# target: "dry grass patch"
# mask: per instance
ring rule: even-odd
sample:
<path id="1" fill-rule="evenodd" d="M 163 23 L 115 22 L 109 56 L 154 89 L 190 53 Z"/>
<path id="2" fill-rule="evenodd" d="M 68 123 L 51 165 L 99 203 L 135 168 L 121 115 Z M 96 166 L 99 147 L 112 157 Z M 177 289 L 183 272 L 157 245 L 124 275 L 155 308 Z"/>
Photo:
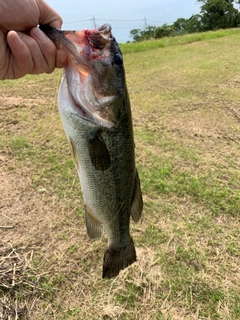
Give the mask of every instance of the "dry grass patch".
<path id="1" fill-rule="evenodd" d="M 240 36 L 236 34 L 228 37 L 126 55 L 125 62 L 128 83 L 132 104 L 137 160 L 144 198 L 144 218 L 142 223 L 130 225 L 137 250 L 138 261 L 113 280 L 101 280 L 103 254 L 106 244 L 106 237 L 94 243 L 87 238 L 84 224 L 83 205 L 78 179 L 59 117 L 56 105 L 56 95 L 61 72 L 1 83 L 0 148 L 0 230 L 1 236 L 0 259 L 0 318 L 7 319 L 41 320 L 118 319 L 141 319 L 180 320 L 205 319 L 238 320 L 240 316 L 240 257 L 239 253 L 240 203 L 239 167 L 240 162 L 239 91 L 240 57 L 239 46 Z"/>

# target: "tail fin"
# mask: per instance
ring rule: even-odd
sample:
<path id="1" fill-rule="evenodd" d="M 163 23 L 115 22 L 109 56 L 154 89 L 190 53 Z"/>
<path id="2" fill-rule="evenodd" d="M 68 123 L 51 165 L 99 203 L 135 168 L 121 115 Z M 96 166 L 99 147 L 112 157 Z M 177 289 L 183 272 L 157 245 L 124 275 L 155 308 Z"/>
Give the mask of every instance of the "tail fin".
<path id="1" fill-rule="evenodd" d="M 117 276 L 121 270 L 127 267 L 136 261 L 136 253 L 133 241 L 133 240 L 130 235 L 129 237 L 129 241 L 126 246 L 122 247 L 114 248 L 107 248 L 104 255 L 103 270 L 102 277 L 105 278 L 109 278 L 109 279 Z"/>

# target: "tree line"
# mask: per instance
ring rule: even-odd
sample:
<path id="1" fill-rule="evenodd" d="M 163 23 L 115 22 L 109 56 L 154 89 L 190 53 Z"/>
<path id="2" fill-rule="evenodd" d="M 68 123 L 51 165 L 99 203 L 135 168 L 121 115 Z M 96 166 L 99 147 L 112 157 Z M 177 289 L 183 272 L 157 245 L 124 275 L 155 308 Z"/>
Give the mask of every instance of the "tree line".
<path id="1" fill-rule="evenodd" d="M 240 25 L 240 13 L 234 6 L 234 2 L 240 5 L 240 0 L 197 0 L 197 2 L 201 2 L 203 3 L 199 14 L 192 15 L 189 19 L 182 18 L 178 18 L 172 25 L 164 24 L 161 26 L 148 26 L 143 29 L 134 29 L 130 31 L 130 35 L 134 41 L 138 41 L 150 39 L 156 39 L 168 36 L 173 36 L 181 34 L 200 32 L 221 29 L 239 27 Z"/>

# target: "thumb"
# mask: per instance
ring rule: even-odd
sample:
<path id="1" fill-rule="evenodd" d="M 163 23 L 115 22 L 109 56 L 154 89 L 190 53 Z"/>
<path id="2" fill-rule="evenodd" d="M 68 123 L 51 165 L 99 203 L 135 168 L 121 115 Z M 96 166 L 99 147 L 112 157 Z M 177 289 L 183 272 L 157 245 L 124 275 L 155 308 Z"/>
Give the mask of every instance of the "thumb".
<path id="1" fill-rule="evenodd" d="M 6 43 L 6 37 L 4 33 L 0 30 L 0 79 L 4 79 L 5 75 L 6 74 L 9 62 L 9 52 L 6 51 L 10 51 L 9 50 Z"/>
<path id="2" fill-rule="evenodd" d="M 38 1 L 39 10 L 40 10 L 39 24 L 47 24 L 52 26 L 53 27 L 58 28 L 60 29 L 62 25 L 63 22 L 61 16 L 44 1 Z"/>

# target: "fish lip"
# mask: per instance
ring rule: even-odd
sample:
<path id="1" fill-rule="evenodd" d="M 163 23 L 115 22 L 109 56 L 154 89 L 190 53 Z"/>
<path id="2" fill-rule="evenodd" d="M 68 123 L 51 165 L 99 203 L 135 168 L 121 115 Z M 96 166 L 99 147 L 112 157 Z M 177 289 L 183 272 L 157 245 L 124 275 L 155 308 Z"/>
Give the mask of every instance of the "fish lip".
<path id="1" fill-rule="evenodd" d="M 75 63 L 79 63 L 85 65 L 84 61 L 77 58 L 78 54 L 75 45 L 66 36 L 70 34 L 73 35 L 77 35 L 78 31 L 72 30 L 61 30 L 57 28 L 52 27 L 48 25 L 44 25 L 40 24 L 39 27 L 55 44 L 58 48 L 64 50 L 70 54 L 73 61 L 76 59 Z M 86 29 L 82 30 L 85 34 L 85 39 L 91 47 L 93 51 L 97 49 L 103 49 L 107 43 L 114 39 L 111 32 L 112 29 L 110 24 L 104 24 L 97 29 L 89 30 Z M 73 59 L 74 57 L 75 55 L 75 59 Z"/>
<path id="2" fill-rule="evenodd" d="M 100 33 L 105 35 L 108 34 L 110 35 L 111 33 L 112 28 L 111 25 L 106 23 L 107 24 L 104 24 L 97 29 Z"/>
<path id="3" fill-rule="evenodd" d="M 93 51 L 97 49 L 103 49 L 107 43 L 114 39 L 111 32 L 112 28 L 110 24 L 105 24 L 103 25 L 97 29 L 89 30 L 89 31 L 85 29 L 83 30 L 85 33 L 85 38 L 88 43 L 91 47 Z M 67 35 L 71 34 L 72 35 L 76 35 L 77 31 L 73 30 L 62 30 L 56 29 L 57 31 L 67 39 Z"/>
<path id="4" fill-rule="evenodd" d="M 52 27 L 48 25 L 39 25 L 39 27 L 52 41 L 55 45 L 57 49 L 61 49 L 65 51 L 75 65 L 79 64 L 83 72 L 88 72 L 88 65 L 84 59 L 78 55 L 77 49 L 75 45 L 66 37 L 66 34 L 74 34 L 77 32 L 75 31 L 71 31 L 61 30 L 57 28 Z"/>
<path id="5" fill-rule="evenodd" d="M 108 58 L 108 53 L 102 57 L 103 50 L 106 46 L 108 52 L 109 44 L 113 39 L 111 32 L 111 26 L 108 24 L 104 24 L 100 28 L 91 30 L 73 31 L 60 30 L 47 25 L 39 25 L 40 29 L 54 42 L 57 48 L 65 50 L 69 58 L 69 62 L 65 69 L 69 66 L 74 65 L 82 77 L 87 77 L 91 72 L 91 64 L 88 62 L 91 60 Z M 85 121 L 88 121 L 106 128 L 110 128 L 116 124 L 116 119 L 108 112 L 105 113 L 100 110 L 104 108 L 104 102 L 101 109 L 98 105 L 100 102 L 95 94 L 97 104 L 90 108 L 83 103 L 73 93 L 70 88 L 69 90 L 74 106 L 73 105 L 74 112 L 77 116 Z M 66 80 L 68 84 L 69 89 L 71 86 L 66 76 Z M 106 106 L 111 104 L 111 98 L 106 104 Z M 85 47 L 89 47 L 89 51 L 84 51 Z M 81 49 L 79 55 L 79 48 Z M 69 38 L 68 35 L 72 35 Z M 91 103 L 90 99 L 88 102 Z M 81 84 L 82 80 L 80 80 Z"/>

